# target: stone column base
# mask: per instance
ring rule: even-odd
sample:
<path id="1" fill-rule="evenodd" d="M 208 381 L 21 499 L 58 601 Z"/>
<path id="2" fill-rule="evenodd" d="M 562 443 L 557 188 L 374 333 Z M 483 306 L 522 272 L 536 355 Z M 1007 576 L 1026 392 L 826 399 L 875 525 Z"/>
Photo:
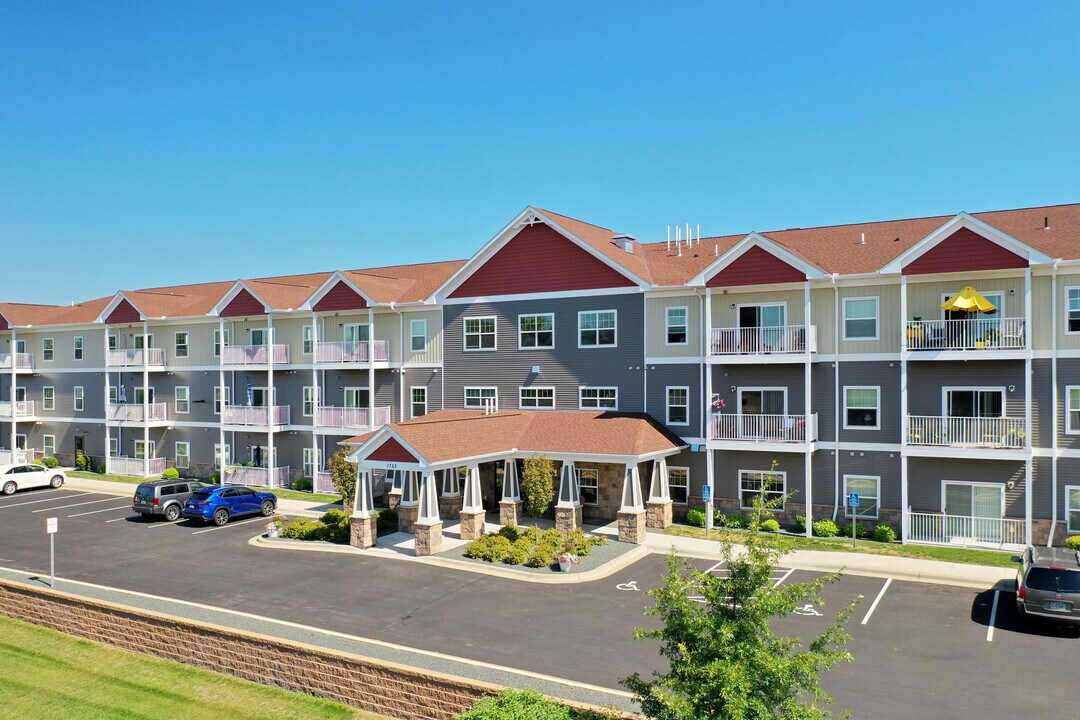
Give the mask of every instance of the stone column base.
<path id="1" fill-rule="evenodd" d="M 485 523 L 485 510 L 478 510 L 476 511 L 461 511 L 459 516 L 461 524 L 460 527 L 460 536 L 462 540 L 476 540 L 482 537 L 484 533 Z"/>
<path id="2" fill-rule="evenodd" d="M 442 529 L 443 525 L 441 521 L 432 523 L 417 523 L 415 526 L 415 554 L 418 556 L 428 556 L 442 552 Z"/>
<path id="3" fill-rule="evenodd" d="M 460 512 L 463 504 L 463 498 L 459 494 L 458 496 L 440 497 L 438 502 L 440 518 L 452 518 Z"/>
<path id="4" fill-rule="evenodd" d="M 419 509 L 418 505 L 405 506 L 399 504 L 397 508 L 399 531 L 404 532 L 412 533 L 416 532 L 416 525 L 418 517 Z"/>
<path id="5" fill-rule="evenodd" d="M 364 548 L 372 547 L 376 545 L 377 530 L 376 518 L 374 516 L 366 517 L 354 516 L 350 518 L 350 544 L 355 547 Z"/>
<path id="6" fill-rule="evenodd" d="M 673 502 L 669 500 L 667 501 L 650 501 L 646 503 L 646 526 L 649 528 L 660 529 L 664 529 L 670 526 L 673 521 Z"/>
<path id="7" fill-rule="evenodd" d="M 523 516 L 523 503 L 520 501 L 504 500 L 500 502 L 500 524 L 505 526 L 510 525 L 516 526 L 520 524 Z"/>
<path id="8" fill-rule="evenodd" d="M 401 493 L 388 493 L 387 498 L 388 508 L 392 510 L 396 510 L 400 504 L 401 500 Z"/>
<path id="9" fill-rule="evenodd" d="M 570 507 L 556 506 L 555 511 L 555 527 L 564 533 L 570 533 L 577 529 L 581 528 L 583 524 L 583 509 L 581 505 Z"/>
<path id="10" fill-rule="evenodd" d="M 618 514 L 617 526 L 618 524 L 618 538 L 620 542 L 639 544 L 644 543 L 646 539 L 646 512 L 640 511 L 620 512 Z"/>

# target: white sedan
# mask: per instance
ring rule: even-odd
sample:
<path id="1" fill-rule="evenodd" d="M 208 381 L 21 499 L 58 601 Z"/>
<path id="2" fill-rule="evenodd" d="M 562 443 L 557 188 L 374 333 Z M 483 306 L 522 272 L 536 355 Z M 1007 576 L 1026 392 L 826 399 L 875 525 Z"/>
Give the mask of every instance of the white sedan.
<path id="1" fill-rule="evenodd" d="M 32 463 L 19 463 L 17 464 L 0 465 L 0 492 L 4 495 L 10 495 L 19 490 L 30 488 L 50 486 L 54 488 L 61 488 L 65 482 L 66 477 L 63 471 L 58 469 L 51 469 L 44 466 Z"/>

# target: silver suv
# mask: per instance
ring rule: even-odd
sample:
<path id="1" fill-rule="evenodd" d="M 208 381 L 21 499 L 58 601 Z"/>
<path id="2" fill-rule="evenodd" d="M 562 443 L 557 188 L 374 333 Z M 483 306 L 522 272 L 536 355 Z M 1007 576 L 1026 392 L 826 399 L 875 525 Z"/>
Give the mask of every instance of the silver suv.
<path id="1" fill-rule="evenodd" d="M 1080 625 L 1080 552 L 1061 548 L 1028 547 L 1021 556 L 1013 556 L 1013 560 L 1020 563 L 1017 579 L 1017 607 L 1021 618 L 1039 618 L 1070 625 Z"/>
<path id="2" fill-rule="evenodd" d="M 192 493 L 205 485 L 205 483 L 194 481 L 176 479 L 174 480 L 161 480 L 143 483 L 137 486 L 134 494 L 132 507 L 134 511 L 142 514 L 144 518 L 149 519 L 156 515 L 160 515 L 170 522 L 175 521 L 180 518 L 184 502 Z"/>

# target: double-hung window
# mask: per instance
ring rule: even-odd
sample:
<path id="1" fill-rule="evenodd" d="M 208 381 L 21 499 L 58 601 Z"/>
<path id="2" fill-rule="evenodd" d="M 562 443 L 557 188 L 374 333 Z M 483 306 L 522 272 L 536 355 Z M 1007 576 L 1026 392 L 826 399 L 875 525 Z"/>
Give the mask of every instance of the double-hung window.
<path id="1" fill-rule="evenodd" d="M 75 412 L 80 412 L 84 410 L 85 396 L 84 386 L 73 386 L 73 403 Z"/>
<path id="2" fill-rule="evenodd" d="M 845 429 L 879 429 L 880 401 L 880 388 L 876 387 L 845 386 L 845 414 L 844 425 Z"/>
<path id="3" fill-rule="evenodd" d="M 519 349 L 549 349 L 554 348 L 554 314 L 550 313 L 540 314 L 518 315 L 519 327 Z"/>
<path id="4" fill-rule="evenodd" d="M 521 409 L 554 408 L 554 387 L 521 387 L 519 390 L 519 406 Z"/>
<path id="5" fill-rule="evenodd" d="M 190 465 L 190 443 L 186 441 L 177 441 L 175 444 L 175 467 L 178 469 L 188 469 Z"/>
<path id="6" fill-rule="evenodd" d="M 314 448 L 304 448 L 302 456 L 302 473 L 304 477 L 313 479 L 316 477 L 318 462 L 318 451 Z"/>
<path id="7" fill-rule="evenodd" d="M 423 386 L 415 386 L 410 388 L 411 402 L 411 417 L 416 418 L 427 414 L 427 388 Z"/>
<path id="8" fill-rule="evenodd" d="M 107 340 L 108 350 L 116 350 L 118 347 L 118 340 L 116 334 L 109 334 Z"/>
<path id="9" fill-rule="evenodd" d="M 689 467 L 674 467 L 668 466 L 668 475 L 669 491 L 672 502 L 679 505 L 686 505 L 688 502 L 689 478 Z"/>
<path id="10" fill-rule="evenodd" d="M 879 297 L 853 297 L 843 299 L 844 340 L 878 340 L 878 313 Z"/>
<path id="11" fill-rule="evenodd" d="M 1066 486 L 1065 490 L 1066 498 L 1067 531 L 1070 533 L 1080 533 L 1080 486 Z"/>
<path id="12" fill-rule="evenodd" d="M 314 417 L 315 413 L 316 397 L 316 388 L 312 385 L 303 387 L 302 413 L 304 417 Z M 310 475 L 305 475 L 305 477 L 315 477 Z"/>
<path id="13" fill-rule="evenodd" d="M 54 410 L 55 406 L 55 388 L 52 386 L 45 386 L 42 391 L 43 393 L 43 410 Z"/>
<path id="14" fill-rule="evenodd" d="M 231 344 L 230 339 L 230 330 L 226 328 L 222 337 L 222 330 L 214 330 L 214 357 L 219 357 L 221 354 L 221 349 L 223 345 L 228 346 Z"/>
<path id="15" fill-rule="evenodd" d="M 426 349 L 427 333 L 427 319 L 410 320 L 410 347 L 412 352 L 422 352 Z"/>
<path id="16" fill-rule="evenodd" d="M 844 475 L 844 495 L 845 517 L 857 516 L 859 518 L 877 518 L 879 513 L 880 478 L 876 476 Z M 849 506 L 850 493 L 855 493 L 859 495 L 859 508 L 853 508 Z"/>
<path id="17" fill-rule="evenodd" d="M 187 358 L 189 355 L 189 333 L 186 331 L 178 331 L 174 333 L 174 358 Z"/>
<path id="18" fill-rule="evenodd" d="M 584 311 L 578 313 L 579 335 L 579 341 L 578 346 L 582 348 L 591 347 L 615 347 L 617 343 L 617 311 L 612 310 L 604 311 Z"/>
<path id="19" fill-rule="evenodd" d="M 84 340 L 83 336 L 75 336 L 73 339 L 73 361 L 79 361 L 83 360 L 84 354 Z"/>
<path id="20" fill-rule="evenodd" d="M 598 505 L 598 470 L 594 468 L 575 468 L 582 505 Z"/>
<path id="21" fill-rule="evenodd" d="M 483 351 L 496 349 L 496 317 L 486 317 L 464 318 L 464 351 Z"/>
<path id="22" fill-rule="evenodd" d="M 667 425 L 689 425 L 689 387 L 685 386 L 680 386 L 672 387 L 670 386 L 666 388 L 667 418 Z"/>
<path id="23" fill-rule="evenodd" d="M 786 484 L 786 472 L 780 472 L 757 470 L 740 470 L 740 504 L 743 509 L 752 509 L 755 497 L 764 492 L 764 501 L 768 503 L 784 497 Z M 774 511 L 779 511 L 783 509 L 783 504 L 778 502 L 767 509 Z"/>
<path id="24" fill-rule="evenodd" d="M 227 406 L 230 404 L 230 400 L 231 388 L 227 386 L 223 388 L 220 386 L 215 386 L 214 391 L 214 414 L 220 414 L 222 405 L 222 390 L 224 390 L 224 405 Z"/>
<path id="25" fill-rule="evenodd" d="M 54 352 L 55 346 L 53 338 L 44 338 L 42 341 L 42 361 L 53 361 L 54 357 Z"/>
<path id="26" fill-rule="evenodd" d="M 315 332 L 314 325 L 305 325 L 302 329 L 302 354 L 307 355 L 312 355 L 314 352 L 314 342 Z"/>
<path id="27" fill-rule="evenodd" d="M 188 386 L 176 386 L 174 392 L 175 413 L 180 414 L 188 414 L 190 411 L 190 391 Z"/>
<path id="28" fill-rule="evenodd" d="M 43 452 L 46 457 L 51 457 L 55 456 L 55 450 L 56 444 L 54 435 L 43 435 Z"/>
<path id="29" fill-rule="evenodd" d="M 1070 333 L 1080 333 L 1080 287 L 1068 287 L 1066 290 L 1066 321 L 1067 325 L 1066 330 Z"/>
<path id="30" fill-rule="evenodd" d="M 618 387 L 586 387 L 579 387 L 579 409 L 605 409 L 618 410 Z"/>
<path id="31" fill-rule="evenodd" d="M 497 407 L 498 392 L 496 387 L 464 387 L 464 407 L 469 408 L 483 408 L 487 404 L 492 404 Z"/>
<path id="32" fill-rule="evenodd" d="M 688 308 L 684 306 L 666 307 L 665 324 L 666 335 L 665 340 L 665 345 L 688 345 L 688 319 L 687 321 Z"/>
<path id="33" fill-rule="evenodd" d="M 1065 410 L 1066 422 L 1065 432 L 1068 434 L 1080 434 L 1080 386 L 1066 386 L 1065 390 L 1066 398 L 1066 406 Z"/>

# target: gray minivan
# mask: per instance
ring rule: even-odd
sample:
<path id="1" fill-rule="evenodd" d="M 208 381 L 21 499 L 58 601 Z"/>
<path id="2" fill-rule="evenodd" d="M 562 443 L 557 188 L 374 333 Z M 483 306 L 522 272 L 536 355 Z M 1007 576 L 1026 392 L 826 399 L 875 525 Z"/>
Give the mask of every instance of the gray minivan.
<path id="1" fill-rule="evenodd" d="M 1017 588 L 1017 607 L 1021 618 L 1043 619 L 1063 624 L 1080 625 L 1080 552 L 1061 548 L 1028 547 L 1021 556 L 1014 556 L 1013 560 L 1020 563 L 1016 584 Z"/>
<path id="2" fill-rule="evenodd" d="M 180 518 L 184 502 L 192 493 L 207 484 L 196 481 L 176 479 L 174 480 L 161 480 L 143 483 L 136 488 L 132 506 L 134 511 L 142 514 L 144 518 L 149 519 L 156 515 L 162 516 L 170 522 Z"/>

